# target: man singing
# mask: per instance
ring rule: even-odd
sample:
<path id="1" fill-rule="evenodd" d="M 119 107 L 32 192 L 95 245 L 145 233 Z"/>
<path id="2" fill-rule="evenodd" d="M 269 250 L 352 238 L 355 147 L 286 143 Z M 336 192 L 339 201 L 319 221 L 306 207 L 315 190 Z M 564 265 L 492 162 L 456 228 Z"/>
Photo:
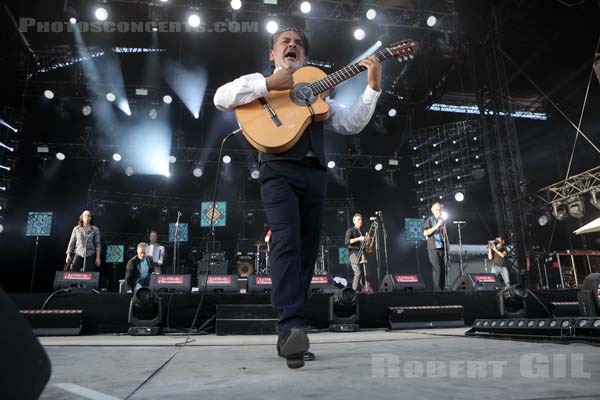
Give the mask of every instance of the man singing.
<path id="1" fill-rule="evenodd" d="M 432 215 L 424 221 L 424 235 L 427 239 L 427 246 L 429 259 L 432 266 L 433 274 L 433 291 L 444 291 L 446 276 L 446 261 L 447 237 L 444 222 L 442 216 L 442 204 L 436 201 L 431 208 Z"/>
<path id="2" fill-rule="evenodd" d="M 501 276 L 506 288 L 510 286 L 509 272 L 505 264 L 505 257 L 507 256 L 507 252 L 504 247 L 504 241 L 502 237 L 496 237 L 496 239 L 488 244 L 488 260 L 491 261 L 492 267 L 492 272 L 496 274 Z"/>
<path id="3" fill-rule="evenodd" d="M 376 103 L 381 91 L 381 64 L 374 55 L 360 62 L 368 71 L 368 85 L 352 107 L 346 108 L 329 98 L 325 99 L 330 107 L 329 119 L 309 126 L 296 144 L 290 150 L 277 154 L 259 154 L 261 195 L 267 218 L 272 234 L 270 246 L 270 260 L 272 279 L 271 301 L 279 316 L 277 327 L 279 337 L 277 347 L 279 355 L 286 358 L 289 369 L 304 367 L 304 360 L 315 359 L 309 351 L 309 341 L 305 331 L 304 305 L 310 286 L 320 238 L 326 188 L 325 128 L 343 134 L 356 134 L 366 126 L 375 111 Z M 286 27 L 272 35 L 270 42 L 269 59 L 275 68 L 273 74 L 267 77 L 257 73 L 245 75 L 218 88 L 214 98 L 215 106 L 222 111 L 233 111 L 235 107 L 249 103 L 266 95 L 269 91 L 291 89 L 294 84 L 293 73 L 305 65 L 309 46 L 303 31 L 293 27 Z"/>

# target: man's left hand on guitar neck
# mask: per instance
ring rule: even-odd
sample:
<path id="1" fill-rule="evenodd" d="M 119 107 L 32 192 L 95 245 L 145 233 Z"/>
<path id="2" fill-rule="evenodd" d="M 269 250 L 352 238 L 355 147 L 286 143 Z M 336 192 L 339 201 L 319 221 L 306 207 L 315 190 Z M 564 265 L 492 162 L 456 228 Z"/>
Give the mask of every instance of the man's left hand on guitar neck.
<path id="1" fill-rule="evenodd" d="M 366 59 L 360 62 L 358 64 L 367 68 L 368 78 L 368 84 L 370 88 L 376 91 L 381 91 L 381 84 L 382 70 L 381 63 L 376 56 L 371 56 Z"/>

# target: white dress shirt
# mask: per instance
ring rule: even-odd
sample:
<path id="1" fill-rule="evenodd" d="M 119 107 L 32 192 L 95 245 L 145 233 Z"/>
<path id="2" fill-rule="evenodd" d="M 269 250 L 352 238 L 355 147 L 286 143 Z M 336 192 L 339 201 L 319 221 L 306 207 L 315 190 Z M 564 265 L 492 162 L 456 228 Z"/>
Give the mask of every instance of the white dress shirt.
<path id="1" fill-rule="evenodd" d="M 371 89 L 367 84 L 364 92 L 350 109 L 328 97 L 324 100 L 330 105 L 330 118 L 324 122 L 324 129 L 331 130 L 344 135 L 350 135 L 359 133 L 369 122 L 375 110 L 377 100 L 382 92 Z M 265 96 L 268 92 L 266 83 L 266 79 L 261 73 L 253 73 L 238 78 L 218 88 L 214 97 L 214 103 L 217 109 L 224 111 L 233 111 L 235 107 L 249 103 L 261 97 Z"/>

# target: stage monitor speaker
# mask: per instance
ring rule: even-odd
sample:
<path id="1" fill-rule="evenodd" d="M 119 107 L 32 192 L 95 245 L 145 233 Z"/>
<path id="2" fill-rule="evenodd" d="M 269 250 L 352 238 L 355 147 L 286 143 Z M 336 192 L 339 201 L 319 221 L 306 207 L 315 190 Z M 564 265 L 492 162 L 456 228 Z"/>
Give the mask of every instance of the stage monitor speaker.
<path id="1" fill-rule="evenodd" d="M 84 272 L 62 271 L 56 271 L 54 285 L 54 291 L 63 288 L 84 288 L 83 292 L 87 292 L 91 293 L 93 289 L 97 290 L 99 283 L 99 272 Z"/>
<path id="2" fill-rule="evenodd" d="M 248 278 L 248 288 L 247 293 L 271 293 L 272 284 L 271 275 L 250 275 Z"/>
<path id="3" fill-rule="evenodd" d="M 388 307 L 388 316 L 390 329 L 409 329 L 432 328 L 464 327 L 463 305 L 441 305 L 439 306 L 414 306 Z"/>
<path id="4" fill-rule="evenodd" d="M 453 290 L 496 290 L 504 287 L 504 285 L 499 282 L 498 278 L 495 274 L 491 273 L 466 273 L 459 277 L 453 286 Z"/>
<path id="5" fill-rule="evenodd" d="M 391 292 L 406 291 L 425 290 L 425 285 L 421 277 L 417 274 L 388 274 L 383 279 L 378 292 Z"/>
<path id="6" fill-rule="evenodd" d="M 150 289 L 157 291 L 175 292 L 182 293 L 189 293 L 191 290 L 191 275 L 188 274 L 182 275 L 151 274 L 150 283 Z"/>
<path id="7" fill-rule="evenodd" d="M 211 275 L 228 275 L 228 266 L 229 264 L 227 260 L 216 260 L 214 261 L 201 261 L 198 265 L 198 274 L 206 275 L 208 273 Z"/>
<path id="8" fill-rule="evenodd" d="M 208 276 L 200 274 L 198 277 L 198 286 L 199 292 L 216 293 L 240 293 L 240 289 L 238 283 L 238 275 L 212 275 L 212 274 Z"/>
<path id="9" fill-rule="evenodd" d="M 337 290 L 334 283 L 332 276 L 328 275 L 316 275 L 312 277 L 310 288 L 310 292 L 315 293 L 313 292 L 322 293 L 335 293 Z"/>
<path id="10" fill-rule="evenodd" d="M 32 332 L 31 328 L 25 319 L 19 312 L 16 306 L 0 286 L 0 318 L 2 325 L 0 332 L 0 353 L 4 366 L 0 375 L 0 399 L 38 399 L 50 378 L 51 372 L 51 364 L 42 346 Z"/>

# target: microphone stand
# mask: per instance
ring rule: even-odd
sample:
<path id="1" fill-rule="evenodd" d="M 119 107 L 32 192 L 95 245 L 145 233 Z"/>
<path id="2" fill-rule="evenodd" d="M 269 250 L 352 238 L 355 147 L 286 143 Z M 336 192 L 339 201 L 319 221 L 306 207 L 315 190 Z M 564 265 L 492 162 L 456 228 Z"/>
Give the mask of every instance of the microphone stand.
<path id="1" fill-rule="evenodd" d="M 387 232 L 385 226 L 383 215 L 382 211 L 377 211 L 376 213 L 379 217 L 382 229 L 383 238 L 383 242 L 384 258 L 386 270 L 386 275 L 389 275 L 388 253 L 387 238 Z M 378 278 L 381 279 L 380 275 Z"/>
<path id="2" fill-rule="evenodd" d="M 463 262 L 463 261 L 462 254 L 463 256 L 462 248 L 461 227 L 462 225 L 467 223 L 464 221 L 455 221 L 452 223 L 457 224 L 459 241 L 459 264 L 461 276 L 464 275 Z"/>
<path id="3" fill-rule="evenodd" d="M 179 239 L 178 241 L 179 229 L 179 222 L 181 214 L 182 213 L 178 211 L 177 219 L 175 225 L 174 238 L 173 247 L 174 245 L 173 256 L 173 274 L 176 274 L 177 262 L 177 251 L 178 245 Z"/>
<path id="4" fill-rule="evenodd" d="M 209 253 L 214 253 L 216 245 L 215 238 L 215 223 L 214 219 L 215 215 L 216 201 L 218 189 L 223 148 L 227 140 L 232 137 L 236 134 L 241 132 L 243 130 L 240 128 L 233 131 L 226 135 L 221 144 L 218 157 L 217 164 L 214 186 L 213 191 L 212 206 L 210 222 L 210 229 L 209 233 L 211 236 L 210 241 L 212 249 Z"/>
<path id="5" fill-rule="evenodd" d="M 445 286 L 449 288 L 449 262 L 450 262 L 449 258 L 449 253 L 450 247 L 449 240 L 446 227 L 445 222 L 443 222 L 441 227 L 442 231 L 442 235 L 444 239 L 444 254 L 445 282 Z"/>

